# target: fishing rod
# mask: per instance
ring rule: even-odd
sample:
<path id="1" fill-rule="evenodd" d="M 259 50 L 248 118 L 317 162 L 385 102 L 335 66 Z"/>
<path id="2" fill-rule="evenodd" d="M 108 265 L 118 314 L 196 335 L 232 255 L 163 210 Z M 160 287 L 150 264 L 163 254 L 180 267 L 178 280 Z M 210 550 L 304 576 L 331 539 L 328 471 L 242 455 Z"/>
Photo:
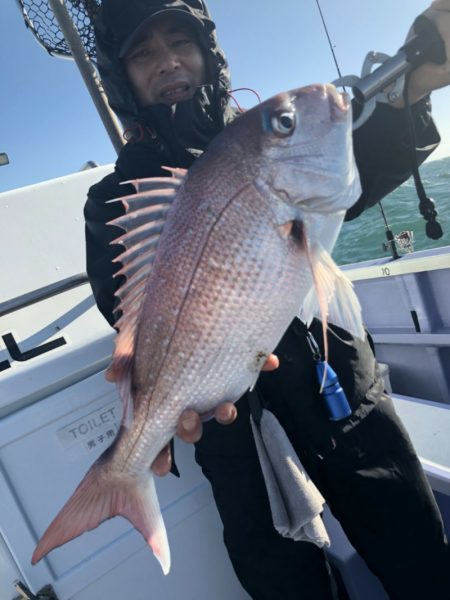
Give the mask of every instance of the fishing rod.
<path id="1" fill-rule="evenodd" d="M 442 228 L 437 219 L 438 215 L 434 201 L 427 196 L 420 176 L 416 150 L 416 137 L 411 109 L 408 96 L 408 84 L 410 72 L 428 62 L 443 64 L 447 61 L 445 46 L 435 23 L 421 14 L 414 22 L 413 28 L 414 34 L 399 50 L 393 57 L 383 53 L 370 51 L 364 61 L 360 77 L 353 75 L 342 76 L 320 3 L 316 0 L 320 15 L 339 77 L 331 83 L 338 87 L 350 87 L 353 93 L 354 102 L 361 110 L 353 125 L 353 130 L 357 129 L 366 122 L 375 109 L 377 102 L 392 104 L 402 97 L 404 101 L 408 132 L 410 140 L 410 151 L 411 168 L 419 201 L 419 210 L 426 222 L 426 236 L 435 240 L 441 238 L 443 234 Z M 379 203 L 385 223 L 386 238 L 394 259 L 399 258 L 396 246 L 396 239 L 389 226 L 381 202 Z"/>
<path id="2" fill-rule="evenodd" d="M 325 32 L 328 42 L 338 74 L 341 79 L 342 76 L 340 69 L 331 39 L 326 22 L 324 16 L 319 0 L 316 0 L 316 3 Z"/>

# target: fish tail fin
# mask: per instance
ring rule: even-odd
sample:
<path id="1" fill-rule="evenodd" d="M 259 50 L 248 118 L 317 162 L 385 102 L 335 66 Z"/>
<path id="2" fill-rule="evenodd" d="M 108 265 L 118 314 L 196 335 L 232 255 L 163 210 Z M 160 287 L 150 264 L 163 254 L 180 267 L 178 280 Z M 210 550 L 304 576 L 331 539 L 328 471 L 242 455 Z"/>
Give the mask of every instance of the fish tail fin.
<path id="1" fill-rule="evenodd" d="M 170 551 L 165 527 L 159 505 L 153 476 L 149 469 L 144 478 L 130 477 L 108 471 L 105 462 L 99 459 L 90 469 L 75 491 L 49 526 L 39 541 L 30 562 L 34 565 L 52 550 L 88 531 L 93 529 L 109 518 L 120 515 L 128 519 L 143 536 L 158 560 L 165 575 L 170 571 Z"/>
<path id="2" fill-rule="evenodd" d="M 365 331 L 362 320 L 361 307 L 351 282 L 339 268 L 325 249 L 318 244 L 310 251 L 310 260 L 315 284 L 306 297 L 300 312 L 300 318 L 309 325 L 314 317 L 321 317 L 324 328 L 327 321 L 338 326 L 361 339 L 365 339 Z"/>

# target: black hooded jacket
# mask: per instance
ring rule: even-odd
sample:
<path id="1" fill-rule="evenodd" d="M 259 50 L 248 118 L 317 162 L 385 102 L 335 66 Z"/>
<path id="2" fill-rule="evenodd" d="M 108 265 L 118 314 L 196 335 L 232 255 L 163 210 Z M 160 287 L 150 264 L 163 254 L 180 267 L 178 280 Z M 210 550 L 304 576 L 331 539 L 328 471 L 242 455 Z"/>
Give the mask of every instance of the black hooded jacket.
<path id="1" fill-rule="evenodd" d="M 113 324 L 113 295 L 119 281 L 113 279 L 112 274 L 119 267 L 111 262 L 121 249 L 108 244 L 118 235 L 119 229 L 105 225 L 122 211 L 120 203 L 106 204 L 108 200 L 130 193 L 131 187 L 119 183 L 137 178 L 165 175 L 161 165 L 188 168 L 226 124 L 236 116 L 236 111 L 229 106 L 230 79 L 226 58 L 217 43 L 215 28 L 203 0 L 177 0 L 166 2 L 155 0 L 132 0 L 126 3 L 121 0 L 105 0 L 95 23 L 98 65 L 103 84 L 111 106 L 127 129 L 128 142 L 120 152 L 114 171 L 90 189 L 85 209 L 87 256 L 87 271 L 99 309 L 108 321 Z M 139 108 L 132 94 L 119 53 L 121 42 L 121 10 L 131 10 L 131 2 L 144 3 L 155 12 L 173 7 L 193 13 L 204 26 L 197 39 L 204 53 L 208 76 L 208 84 L 199 89 L 192 100 L 178 104 L 174 109 L 163 104 Z M 363 192 L 356 204 L 348 211 L 347 219 L 353 219 L 404 182 L 411 174 L 408 137 L 404 111 L 379 104 L 374 114 L 354 135 L 355 154 L 362 182 Z M 423 161 L 440 140 L 432 119 L 429 99 L 425 99 L 413 107 L 416 131 L 419 163 Z"/>
<path id="2" fill-rule="evenodd" d="M 223 127 L 237 115 L 230 107 L 228 93 L 230 82 L 226 59 L 217 44 L 213 23 L 202 0 L 163 2 L 156 0 L 132 0 L 138 3 L 145 2 L 156 10 L 172 6 L 194 12 L 204 25 L 198 41 L 204 53 L 209 83 L 198 90 L 191 100 L 176 105 L 175 110 L 162 104 L 139 109 L 131 93 L 118 53 L 122 41 L 105 7 L 112 6 L 118 11 L 124 6 L 123 0 L 104 0 L 96 25 L 99 71 L 111 105 L 127 128 L 131 140 L 122 148 L 113 173 L 91 187 L 85 208 L 87 263 L 87 271 L 98 307 L 109 323 L 113 325 L 114 292 L 121 282 L 111 276 L 121 267 L 111 260 L 121 252 L 120 247 L 110 244 L 122 231 L 105 223 L 122 214 L 121 203 L 106 203 L 111 199 L 131 193 L 131 186 L 119 184 L 133 179 L 166 175 L 161 166 L 188 168 Z M 354 133 L 354 148 L 363 188 L 362 195 L 347 214 L 347 219 L 353 219 L 404 182 L 411 174 L 409 141 L 404 111 L 380 104 L 367 122 Z M 329 422 L 318 408 L 318 389 L 311 354 L 307 346 L 305 328 L 297 319 L 288 330 L 276 351 L 280 358 L 281 367 L 273 373 L 262 373 L 259 385 L 269 406 L 273 404 L 283 422 L 291 423 L 302 430 L 306 441 L 315 432 L 321 440 L 329 438 Z M 341 329 L 338 336 L 347 338 L 343 346 L 335 336 L 330 336 L 330 356 L 336 357 L 333 365 L 349 398 L 354 414 L 342 424 L 344 429 L 353 426 L 368 412 L 384 391 L 370 345 L 352 338 Z M 429 98 L 416 104 L 412 110 L 415 122 L 418 162 L 422 162 L 437 145 L 440 139 L 432 120 Z M 320 329 L 314 325 L 320 340 Z M 125 4 L 130 11 L 131 0 Z"/>

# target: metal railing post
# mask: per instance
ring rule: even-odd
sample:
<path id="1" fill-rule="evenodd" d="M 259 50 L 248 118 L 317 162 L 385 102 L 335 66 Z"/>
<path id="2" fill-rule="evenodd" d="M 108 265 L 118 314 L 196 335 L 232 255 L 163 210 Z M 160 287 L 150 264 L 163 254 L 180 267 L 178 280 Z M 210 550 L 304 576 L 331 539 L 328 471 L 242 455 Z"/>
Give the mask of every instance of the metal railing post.
<path id="1" fill-rule="evenodd" d="M 93 101 L 116 151 L 118 154 L 124 143 L 121 126 L 116 116 L 110 108 L 108 104 L 106 95 L 103 90 L 96 70 L 86 52 L 77 30 L 74 25 L 63 0 L 48 0 L 48 3 L 53 12 L 70 50 L 72 56 L 75 61 Z"/>

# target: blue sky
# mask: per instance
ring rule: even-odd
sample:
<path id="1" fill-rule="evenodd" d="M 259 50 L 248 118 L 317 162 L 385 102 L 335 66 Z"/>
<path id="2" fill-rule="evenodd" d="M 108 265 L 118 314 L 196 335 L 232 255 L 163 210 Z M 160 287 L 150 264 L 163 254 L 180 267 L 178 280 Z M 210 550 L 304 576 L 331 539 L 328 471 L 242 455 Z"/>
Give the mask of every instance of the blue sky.
<path id="1" fill-rule="evenodd" d="M 50 57 L 25 27 L 15 0 L 2 0 L 2 16 L 0 20 L 0 100 L 0 152 L 8 152 L 11 164 L 0 168 L 0 192 L 77 171 L 88 159 L 106 164 L 114 161 L 115 154 L 73 61 Z M 336 72 L 319 16 L 315 0 L 284 0 L 277 2 L 250 0 L 209 0 L 210 10 L 217 24 L 219 40 L 229 60 L 234 87 L 252 87 L 265 98 L 284 90 L 315 82 L 334 80 Z M 393 54 L 401 45 L 413 19 L 429 5 L 422 0 L 379 0 L 372 2 L 357 0 L 322 0 L 321 5 L 326 18 L 341 70 L 344 74 L 359 73 L 365 54 L 371 49 Z M 432 158 L 450 156 L 450 115 L 448 111 L 450 88 L 433 94 L 434 114 L 444 142 Z M 254 97 L 242 91 L 238 96 L 241 105 L 249 107 L 255 103 Z"/>

